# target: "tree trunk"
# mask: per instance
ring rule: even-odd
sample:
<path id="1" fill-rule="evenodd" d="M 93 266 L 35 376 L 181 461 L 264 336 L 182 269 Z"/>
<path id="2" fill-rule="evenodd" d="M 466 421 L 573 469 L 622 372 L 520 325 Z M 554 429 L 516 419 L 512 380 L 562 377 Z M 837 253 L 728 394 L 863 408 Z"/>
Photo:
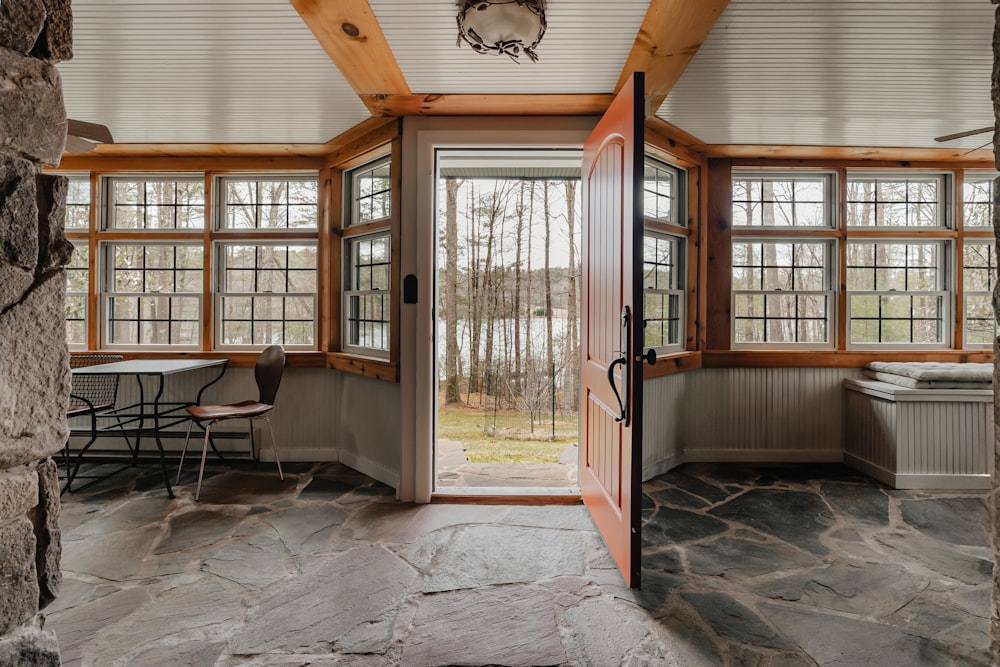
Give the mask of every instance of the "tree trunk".
<path id="1" fill-rule="evenodd" d="M 457 219 L 457 195 L 463 182 L 455 179 L 446 179 L 446 204 L 445 237 L 444 242 L 446 259 L 445 264 L 445 281 L 444 290 L 445 312 L 445 404 L 455 404 L 461 402 L 458 361 L 458 310 L 457 306 L 458 288 L 458 242 Z"/>
<path id="2" fill-rule="evenodd" d="M 565 192 L 567 211 L 567 224 L 569 241 L 568 276 L 567 318 L 566 367 L 571 370 L 572 385 L 570 395 L 570 401 L 572 405 L 576 405 L 580 391 L 579 334 L 578 294 L 577 283 L 579 272 L 576 255 L 575 226 L 575 218 L 576 214 L 575 203 L 577 184 L 573 179 L 565 182 Z"/>
<path id="3" fill-rule="evenodd" d="M 551 226 L 552 218 L 550 202 L 551 183 L 547 181 L 543 184 L 544 250 L 544 287 L 546 330 L 546 369 L 549 374 L 549 385 L 551 393 L 553 426 L 553 438 L 554 436 L 555 390 L 555 373 L 553 327 L 553 307 L 551 273 Z"/>

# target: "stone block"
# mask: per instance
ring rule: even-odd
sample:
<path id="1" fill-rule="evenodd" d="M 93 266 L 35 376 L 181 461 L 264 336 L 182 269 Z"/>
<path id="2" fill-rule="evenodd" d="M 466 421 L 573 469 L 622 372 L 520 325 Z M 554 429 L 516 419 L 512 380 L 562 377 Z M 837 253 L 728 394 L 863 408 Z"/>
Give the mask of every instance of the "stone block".
<path id="1" fill-rule="evenodd" d="M 65 270 L 57 270 L 37 286 L 23 302 L 0 315 L 0 409 L 0 469 L 34 462 L 56 454 L 63 448 L 67 435 L 66 406 L 68 402 L 70 379 L 64 326 Z"/>
<path id="2" fill-rule="evenodd" d="M 67 61 L 73 58 L 73 18 L 70 0 L 44 0 L 44 6 L 46 10 L 46 20 L 42 31 L 32 51 L 34 57 L 53 62 Z"/>
<path id="3" fill-rule="evenodd" d="M 70 262 L 74 246 L 65 237 L 66 199 L 69 179 L 64 176 L 41 174 L 37 178 L 38 240 L 39 253 L 37 261 L 37 267 L 45 270 L 64 266 Z"/>
<path id="4" fill-rule="evenodd" d="M 43 609 L 54 600 L 59 591 L 62 580 L 61 569 L 61 531 L 59 523 L 60 507 L 60 489 L 57 464 L 50 457 L 37 465 L 38 484 L 38 502 L 35 514 L 36 554 L 36 567 L 39 589 L 39 608 Z"/>
<path id="5" fill-rule="evenodd" d="M 14 518 L 26 516 L 38 503 L 38 475 L 36 471 L 25 467 L 19 467 L 9 470 L 0 470 L 0 522 L 5 522 Z"/>
<path id="6" fill-rule="evenodd" d="M 36 547 L 33 524 L 26 518 L 18 518 L 0 524 L 0 635 L 6 634 L 31 620 L 38 611 L 38 587 L 35 564 L 35 551 Z"/>
<path id="7" fill-rule="evenodd" d="M 4 193 L 0 200 L 0 262 L 25 269 L 32 269 L 36 266 L 38 258 L 38 210 L 36 181 L 37 167 L 31 162 L 8 155 L 0 154 L 0 193 Z M 2 99 L 2 85 L 0 85 L 0 99 Z"/>
<path id="8" fill-rule="evenodd" d="M 0 262 L 0 313 L 4 313 L 14 304 L 20 302 L 26 295 L 35 281 L 34 270 L 12 266 Z"/>
<path id="9" fill-rule="evenodd" d="M 0 47 L 0 148 L 48 165 L 58 165 L 65 145 L 67 125 L 60 74 L 53 64 Z"/>
<path id="10" fill-rule="evenodd" d="M 26 54 L 31 51 L 39 35 L 42 31 L 46 16 L 46 11 L 42 0 L 5 0 L 0 6 L 0 46 Z"/>
<path id="11" fill-rule="evenodd" d="M 59 667 L 61 663 L 61 657 L 55 633 L 41 630 L 37 621 L 10 634 L 0 637 L 0 665 L 32 667 Z"/>

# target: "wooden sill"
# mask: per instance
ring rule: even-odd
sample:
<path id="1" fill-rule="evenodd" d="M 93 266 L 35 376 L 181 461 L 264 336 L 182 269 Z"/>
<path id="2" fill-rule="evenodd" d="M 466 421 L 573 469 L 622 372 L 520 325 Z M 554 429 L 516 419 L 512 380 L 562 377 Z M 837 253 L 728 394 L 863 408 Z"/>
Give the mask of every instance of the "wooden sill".
<path id="1" fill-rule="evenodd" d="M 366 357 L 343 353 L 326 353 L 326 367 L 338 370 L 342 372 L 355 374 L 375 379 L 391 382 L 399 382 L 399 364 L 386 359 Z"/>
<path id="2" fill-rule="evenodd" d="M 899 361 L 972 362 L 986 363 L 994 361 L 992 350 L 915 350 L 911 351 L 839 350 L 834 351 L 772 350 L 705 351 L 702 356 L 702 368 L 767 368 L 771 367 L 790 368 L 830 367 L 861 368 L 871 361 L 895 362 Z"/>
<path id="3" fill-rule="evenodd" d="M 146 351 L 128 350 L 71 350 L 70 355 L 95 354 L 120 354 L 125 360 L 134 359 L 229 359 L 229 367 L 236 368 L 251 368 L 255 366 L 260 351 L 184 351 L 180 352 L 165 350 Z M 317 351 L 286 351 L 286 368 L 323 368 L 327 366 L 324 352 Z"/>
<path id="4" fill-rule="evenodd" d="M 666 376 L 702 368 L 702 353 L 695 351 L 687 351 L 659 357 L 654 365 L 643 364 L 643 379 L 649 379 Z"/>

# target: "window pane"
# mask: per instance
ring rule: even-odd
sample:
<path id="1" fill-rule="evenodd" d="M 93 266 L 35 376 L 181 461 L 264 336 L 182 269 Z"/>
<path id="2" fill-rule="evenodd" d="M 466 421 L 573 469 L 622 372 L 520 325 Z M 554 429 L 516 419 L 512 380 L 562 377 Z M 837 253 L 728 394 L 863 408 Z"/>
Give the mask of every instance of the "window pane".
<path id="1" fill-rule="evenodd" d="M 69 230 L 76 229 L 88 229 L 91 204 L 91 192 L 89 175 L 69 175 L 66 199 L 66 213 L 65 228 Z"/>
<path id="2" fill-rule="evenodd" d="M 347 226 L 368 223 L 388 218 L 391 212 L 391 184 L 390 161 L 386 159 L 352 172 L 350 180 L 351 186 L 351 191 L 349 199 L 352 203 L 352 214 L 346 218 Z"/>
<path id="3" fill-rule="evenodd" d="M 758 177 L 737 174 L 733 181 L 733 226 L 809 227 L 832 226 L 827 198 L 830 176 L 777 176 L 765 175 Z"/>
<path id="4" fill-rule="evenodd" d="M 205 201 L 204 184 L 201 178 L 156 179 L 150 180 L 124 178 L 109 179 L 108 200 L 111 227 L 117 229 L 151 230 L 186 229 L 202 229 L 205 223 Z"/>
<path id="5" fill-rule="evenodd" d="M 912 178 L 887 176 L 883 177 L 852 177 L 848 178 L 846 208 L 848 226 L 874 227 L 929 227 L 946 226 L 941 203 L 944 178 L 935 176 Z"/>
<path id="6" fill-rule="evenodd" d="M 963 189 L 963 211 L 964 223 L 966 227 L 981 228 L 992 228 L 992 218 L 994 182 L 992 178 L 984 176 L 978 176 L 967 172 Z"/>
<path id="7" fill-rule="evenodd" d="M 314 176 L 251 179 L 240 178 L 224 178 L 221 182 L 225 195 L 222 225 L 229 229 L 263 229 L 316 228 L 318 224 L 318 179 Z"/>

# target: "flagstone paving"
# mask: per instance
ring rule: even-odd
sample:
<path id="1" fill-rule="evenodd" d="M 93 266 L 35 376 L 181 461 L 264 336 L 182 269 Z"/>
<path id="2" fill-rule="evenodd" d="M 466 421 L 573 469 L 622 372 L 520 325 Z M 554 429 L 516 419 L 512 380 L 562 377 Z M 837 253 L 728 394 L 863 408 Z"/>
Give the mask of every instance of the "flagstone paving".
<path id="1" fill-rule="evenodd" d="M 65 665 L 122 666 L 413 666 L 477 665 L 712 666 L 793 667 L 815 665 L 989 665 L 988 614 L 992 564 L 984 493 L 893 491 L 840 465 L 777 465 L 689 464 L 643 484 L 643 589 L 628 590 L 583 506 L 412 505 L 396 502 L 393 490 L 339 464 L 289 464 L 283 483 L 272 471 L 224 468 L 209 470 L 199 503 L 193 500 L 194 474 L 184 477 L 175 500 L 166 499 L 157 470 L 132 469 L 62 499 L 64 586 L 46 612 L 46 627 L 57 632 Z"/>

